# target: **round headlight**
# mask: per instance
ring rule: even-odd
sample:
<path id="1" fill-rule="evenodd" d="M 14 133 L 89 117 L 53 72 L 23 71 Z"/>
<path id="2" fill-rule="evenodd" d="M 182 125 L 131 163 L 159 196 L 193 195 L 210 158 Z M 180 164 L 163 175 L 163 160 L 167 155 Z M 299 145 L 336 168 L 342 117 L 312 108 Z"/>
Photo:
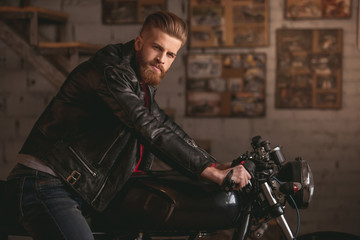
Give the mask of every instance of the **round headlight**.
<path id="1" fill-rule="evenodd" d="M 310 167 L 306 160 L 300 160 L 302 167 L 302 177 L 303 197 L 303 203 L 304 207 L 307 207 L 311 201 L 314 191 L 314 184 L 313 175 Z"/>
<path id="2" fill-rule="evenodd" d="M 293 200 L 296 202 L 289 201 L 290 206 L 294 208 L 304 208 L 308 207 L 313 195 L 314 191 L 314 184 L 312 172 L 306 160 L 304 160 L 300 157 L 293 161 L 287 162 L 280 170 L 278 175 L 278 179 L 283 182 L 287 182 L 298 183 L 301 185 L 301 188 L 292 194 Z M 294 202 L 296 205 L 295 207 Z"/>

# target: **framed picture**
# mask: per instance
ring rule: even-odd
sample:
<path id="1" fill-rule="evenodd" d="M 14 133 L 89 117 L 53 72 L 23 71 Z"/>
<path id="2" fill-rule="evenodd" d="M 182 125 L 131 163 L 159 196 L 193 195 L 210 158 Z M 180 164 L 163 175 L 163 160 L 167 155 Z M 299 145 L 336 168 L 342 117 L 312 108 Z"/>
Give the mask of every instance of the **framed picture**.
<path id="1" fill-rule="evenodd" d="M 138 24 L 143 22 L 148 15 L 154 12 L 162 10 L 166 10 L 166 0 L 102 0 L 102 20 L 103 24 Z"/>
<path id="2" fill-rule="evenodd" d="M 278 29 L 276 33 L 277 43 L 276 96 L 276 108 L 296 108 L 300 109 L 309 108 L 320 108 L 337 109 L 341 108 L 342 63 L 342 29 Z"/>
<path id="3" fill-rule="evenodd" d="M 266 55 L 262 53 L 248 53 L 216 54 L 195 54 L 189 53 L 187 61 L 187 80 L 186 84 L 187 90 L 187 100 L 186 115 L 193 117 L 261 117 L 265 115 L 265 83 Z"/>
<path id="4" fill-rule="evenodd" d="M 288 19 L 298 20 L 305 19 L 332 19 L 351 18 L 351 0 L 310 0 L 312 1 L 306 0 L 285 0 L 285 18 Z"/>
<path id="5" fill-rule="evenodd" d="M 216 47 L 251 47 L 264 46 L 268 45 L 268 38 L 269 31 L 268 22 L 268 0 L 247 0 L 243 1 L 235 0 L 189 0 L 189 11 L 190 27 L 189 36 L 191 48 Z"/>

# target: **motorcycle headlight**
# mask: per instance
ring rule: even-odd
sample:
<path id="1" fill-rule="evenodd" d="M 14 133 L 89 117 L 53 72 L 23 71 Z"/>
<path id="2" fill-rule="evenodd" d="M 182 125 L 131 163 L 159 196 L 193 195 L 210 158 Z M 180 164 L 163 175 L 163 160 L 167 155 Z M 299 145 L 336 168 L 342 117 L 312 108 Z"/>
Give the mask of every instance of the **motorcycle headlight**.
<path id="1" fill-rule="evenodd" d="M 301 189 L 296 190 L 292 195 L 296 205 L 299 208 L 304 208 L 308 207 L 313 195 L 314 191 L 314 184 L 313 177 L 311 169 L 306 160 L 304 160 L 301 158 L 297 158 L 296 161 L 287 162 L 280 170 L 277 177 L 280 181 L 285 182 L 295 182 L 300 183 Z M 295 208 L 293 201 L 288 201 L 291 207 Z"/>
<path id="2" fill-rule="evenodd" d="M 313 175 L 310 167 L 306 160 L 300 160 L 300 161 L 302 165 L 302 188 L 303 192 L 302 196 L 303 200 L 303 204 L 305 207 L 309 207 L 308 206 L 311 201 L 314 191 L 314 184 Z"/>

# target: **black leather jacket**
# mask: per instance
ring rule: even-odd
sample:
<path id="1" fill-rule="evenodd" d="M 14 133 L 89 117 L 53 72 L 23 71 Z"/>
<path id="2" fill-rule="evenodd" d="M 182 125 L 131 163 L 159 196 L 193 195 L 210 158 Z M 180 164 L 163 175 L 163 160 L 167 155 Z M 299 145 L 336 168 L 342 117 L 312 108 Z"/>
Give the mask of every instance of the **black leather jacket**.
<path id="1" fill-rule="evenodd" d="M 180 127 L 170 120 L 158 106 L 154 98 L 156 88 L 148 86 L 150 98 L 150 105 L 149 109 L 145 106 L 144 93 L 135 72 L 135 59 L 134 40 L 125 44 L 109 45 L 102 49 L 91 59 L 81 64 L 70 74 L 57 94 L 37 121 L 20 152 L 32 155 L 44 161 L 95 209 L 100 211 L 104 209 L 132 174 L 139 158 L 139 146 L 141 142 L 145 147 L 141 169 L 149 169 L 153 157 L 152 153 L 175 168 L 191 176 L 199 176 L 204 169 L 216 161 L 210 155 L 197 146 L 194 142 Z"/>

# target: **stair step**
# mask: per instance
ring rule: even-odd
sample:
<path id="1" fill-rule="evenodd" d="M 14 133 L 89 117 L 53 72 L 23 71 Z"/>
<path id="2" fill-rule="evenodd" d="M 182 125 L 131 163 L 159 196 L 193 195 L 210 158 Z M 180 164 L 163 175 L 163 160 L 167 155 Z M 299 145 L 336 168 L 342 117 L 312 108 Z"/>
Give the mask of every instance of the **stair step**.
<path id="1" fill-rule="evenodd" d="M 33 6 L 20 7 L 10 6 L 2 6 L 0 9 L 0 19 L 5 20 L 27 20 L 28 24 L 28 28 L 25 32 L 28 36 L 30 45 L 37 46 L 39 39 L 38 32 L 40 24 L 54 24 L 57 30 L 57 41 L 64 41 L 66 38 L 66 23 L 68 18 L 68 14 L 61 12 Z"/>
<path id="2" fill-rule="evenodd" d="M 60 87 L 65 78 L 78 64 L 80 60 L 80 55 L 91 55 L 104 46 L 80 42 L 66 42 L 66 27 L 68 14 L 60 12 L 32 6 L 22 7 L 4 6 L 0 6 L 0 40 L 3 41 L 21 57 L 32 64 L 42 74 L 56 87 Z M 39 26 L 42 24 L 52 24 L 56 29 L 54 42 L 48 42 L 39 32 Z"/>
<path id="3" fill-rule="evenodd" d="M 33 6 L 20 7 L 12 6 L 1 6 L 0 9 L 0 19 L 24 19 L 31 18 L 35 13 L 37 14 L 39 19 L 41 20 L 45 20 L 53 22 L 62 23 L 66 22 L 68 18 L 68 14 L 61 12 Z"/>
<path id="4" fill-rule="evenodd" d="M 53 54 L 67 54 L 71 51 L 76 50 L 80 52 L 78 53 L 85 54 L 93 54 L 101 48 L 104 46 L 100 45 L 81 42 L 39 42 L 38 44 L 38 48 L 41 53 L 46 54 L 52 55 Z"/>

